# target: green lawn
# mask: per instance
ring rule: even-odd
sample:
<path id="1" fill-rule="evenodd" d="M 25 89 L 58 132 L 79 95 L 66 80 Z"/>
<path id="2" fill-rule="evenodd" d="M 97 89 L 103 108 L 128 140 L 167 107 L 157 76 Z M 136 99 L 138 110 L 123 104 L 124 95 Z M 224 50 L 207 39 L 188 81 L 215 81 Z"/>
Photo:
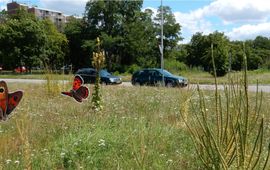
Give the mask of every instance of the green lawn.
<path id="1" fill-rule="evenodd" d="M 1 122 L 0 127 L 0 154 L 0 165 L 1 169 L 22 169 L 26 168 L 39 169 L 163 169 L 203 169 L 202 164 L 197 154 L 187 129 L 179 113 L 186 97 L 191 96 L 194 103 L 198 103 L 198 96 L 194 90 L 185 88 L 183 89 L 147 87 L 136 87 L 102 86 L 102 90 L 104 109 L 102 112 L 92 112 L 91 107 L 90 98 L 81 104 L 75 102 L 72 98 L 60 95 L 60 91 L 65 91 L 70 89 L 71 85 L 50 84 L 51 88 L 49 95 L 48 89 L 48 85 L 35 85 L 13 84 L 8 84 L 10 92 L 19 89 L 24 90 L 24 95 L 21 102 L 14 112 L 13 117 L 6 122 Z M 269 111 L 267 104 L 269 104 L 269 94 L 263 95 L 263 103 L 261 109 L 266 118 L 266 122 L 269 123 Z M 204 91 L 207 98 L 207 105 L 209 110 L 214 109 L 213 102 L 214 92 Z M 265 136 L 269 135 L 269 130 L 265 129 Z M 93 85 L 89 86 L 92 94 Z M 254 96 L 252 93 L 250 100 L 253 100 Z"/>

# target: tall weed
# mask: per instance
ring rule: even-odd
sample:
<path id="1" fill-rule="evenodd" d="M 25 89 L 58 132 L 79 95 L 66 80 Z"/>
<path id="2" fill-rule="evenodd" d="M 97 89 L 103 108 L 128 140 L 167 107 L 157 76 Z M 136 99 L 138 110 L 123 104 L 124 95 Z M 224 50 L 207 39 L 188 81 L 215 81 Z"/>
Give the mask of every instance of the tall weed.
<path id="1" fill-rule="evenodd" d="M 214 73 L 215 77 L 215 84 L 216 86 L 215 95 L 211 97 L 215 100 L 209 100 L 199 88 L 199 85 L 197 88 L 197 98 L 193 99 L 195 95 L 186 98 L 185 101 L 190 103 L 190 109 L 180 109 L 181 115 L 190 133 L 198 154 L 206 169 L 229 169 L 233 168 L 242 169 L 255 169 L 253 168 L 265 169 L 267 166 L 269 156 L 270 146 L 265 140 L 264 131 L 264 116 L 259 114 L 262 103 L 262 93 L 257 92 L 253 102 L 252 102 L 248 92 L 247 68 L 246 57 L 244 55 L 245 63 L 245 68 L 243 75 L 239 82 L 235 83 L 233 79 L 229 78 L 228 82 L 225 86 L 225 90 L 222 92 L 218 91 L 217 84 L 216 73 Z M 216 72 L 215 64 L 213 58 L 213 47 L 212 50 L 212 59 L 214 72 Z M 191 118 L 187 120 L 186 115 L 190 115 Z"/>

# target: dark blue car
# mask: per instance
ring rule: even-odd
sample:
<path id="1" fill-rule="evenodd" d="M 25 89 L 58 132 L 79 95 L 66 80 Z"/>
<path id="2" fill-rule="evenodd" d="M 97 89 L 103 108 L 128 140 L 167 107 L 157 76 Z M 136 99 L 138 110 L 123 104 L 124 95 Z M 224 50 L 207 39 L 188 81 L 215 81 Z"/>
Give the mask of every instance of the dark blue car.
<path id="1" fill-rule="evenodd" d="M 167 87 L 184 87 L 188 85 L 188 81 L 185 77 L 179 76 L 174 75 L 166 70 L 162 69 L 153 68 L 151 69 L 145 69 L 137 71 L 132 75 L 132 79 L 131 81 L 133 85 L 154 85 L 152 86 L 160 85 L 162 84 L 162 80 L 164 76 L 164 82 Z"/>
<path id="2" fill-rule="evenodd" d="M 84 80 L 84 83 L 95 83 L 97 72 L 95 69 L 91 68 L 81 68 L 83 69 L 79 69 L 75 74 L 76 74 L 80 75 Z M 100 76 L 100 80 L 102 84 L 121 84 L 122 82 L 121 78 L 117 76 L 114 76 L 111 74 L 106 70 L 100 70 L 99 74 Z"/>

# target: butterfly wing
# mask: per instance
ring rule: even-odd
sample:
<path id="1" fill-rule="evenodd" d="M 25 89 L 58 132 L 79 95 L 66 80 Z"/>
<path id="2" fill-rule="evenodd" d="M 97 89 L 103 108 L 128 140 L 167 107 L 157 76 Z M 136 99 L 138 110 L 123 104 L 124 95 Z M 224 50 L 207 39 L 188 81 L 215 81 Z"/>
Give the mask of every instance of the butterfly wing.
<path id="1" fill-rule="evenodd" d="M 61 94 L 66 95 L 72 97 L 72 96 L 71 92 L 61 92 Z"/>
<path id="2" fill-rule="evenodd" d="M 8 104 L 6 114 L 8 115 L 14 110 L 21 100 L 23 95 L 23 92 L 21 91 L 16 91 L 16 92 L 8 94 Z"/>
<path id="3" fill-rule="evenodd" d="M 73 96 L 73 97 L 76 101 L 81 103 L 82 102 L 82 98 L 79 94 L 74 91 Z"/>
<path id="4" fill-rule="evenodd" d="M 7 107 L 8 103 L 8 90 L 7 85 L 5 81 L 0 81 L 0 104 L 1 114 L 1 118 L 0 120 L 3 120 L 6 116 Z"/>
<path id="5" fill-rule="evenodd" d="M 4 120 L 5 122 L 6 118 L 6 117 L 2 109 L 0 107 L 0 120 Z"/>
<path id="6" fill-rule="evenodd" d="M 76 93 L 80 96 L 82 97 L 80 98 L 86 99 L 88 97 L 89 93 L 89 89 L 87 87 L 83 86 L 80 87 L 80 88 L 76 90 Z"/>
<path id="7" fill-rule="evenodd" d="M 75 75 L 75 77 L 73 83 L 73 90 L 77 91 L 76 90 L 80 88 L 78 87 L 82 87 L 81 86 L 84 82 L 82 77 L 79 75 Z"/>
<path id="8" fill-rule="evenodd" d="M 83 79 L 80 75 L 76 75 L 73 82 L 73 87 L 71 91 L 69 92 L 62 92 L 63 95 L 67 95 L 74 98 L 77 102 L 82 102 L 82 99 L 84 99 L 88 97 L 89 91 L 87 87 L 81 85 L 84 83 Z"/>

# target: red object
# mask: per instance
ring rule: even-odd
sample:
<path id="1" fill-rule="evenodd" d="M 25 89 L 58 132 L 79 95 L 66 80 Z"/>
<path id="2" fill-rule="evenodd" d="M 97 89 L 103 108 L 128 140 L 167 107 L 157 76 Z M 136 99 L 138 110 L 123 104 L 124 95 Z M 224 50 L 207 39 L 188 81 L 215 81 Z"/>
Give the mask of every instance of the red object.
<path id="1" fill-rule="evenodd" d="M 26 66 L 24 66 L 20 67 L 15 68 L 14 72 L 15 71 L 17 73 L 24 73 L 28 70 L 24 67 Z"/>
<path id="2" fill-rule="evenodd" d="M 13 93 L 8 93 L 8 90 L 6 82 L 2 81 L 0 81 L 0 120 L 7 120 L 8 117 L 18 104 L 22 98 L 23 94 L 23 92 L 21 91 L 17 91 Z"/>
<path id="3" fill-rule="evenodd" d="M 76 75 L 73 82 L 73 86 L 72 90 L 71 90 L 68 92 L 60 92 L 64 95 L 66 95 L 72 97 L 78 102 L 82 102 L 82 99 L 86 99 L 88 97 L 89 93 L 89 91 L 87 87 L 86 86 L 82 86 L 83 82 L 84 84 L 82 77 L 78 75 Z"/>

